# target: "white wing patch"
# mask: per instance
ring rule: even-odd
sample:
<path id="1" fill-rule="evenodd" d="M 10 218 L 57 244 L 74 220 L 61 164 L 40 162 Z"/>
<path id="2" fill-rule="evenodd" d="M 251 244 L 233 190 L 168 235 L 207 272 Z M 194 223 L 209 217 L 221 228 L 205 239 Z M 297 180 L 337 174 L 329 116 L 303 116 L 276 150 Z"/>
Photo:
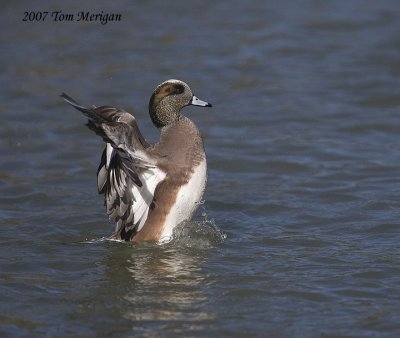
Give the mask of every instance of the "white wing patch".
<path id="1" fill-rule="evenodd" d="M 145 223 L 147 219 L 149 208 L 152 202 L 154 196 L 154 192 L 157 185 L 165 178 L 166 174 L 158 168 L 151 168 L 143 171 L 138 175 L 143 184 L 141 188 L 135 185 L 132 186 L 132 195 L 135 199 L 132 205 L 131 210 L 132 214 L 134 215 L 135 223 L 137 227 L 136 231 L 140 231 Z"/>

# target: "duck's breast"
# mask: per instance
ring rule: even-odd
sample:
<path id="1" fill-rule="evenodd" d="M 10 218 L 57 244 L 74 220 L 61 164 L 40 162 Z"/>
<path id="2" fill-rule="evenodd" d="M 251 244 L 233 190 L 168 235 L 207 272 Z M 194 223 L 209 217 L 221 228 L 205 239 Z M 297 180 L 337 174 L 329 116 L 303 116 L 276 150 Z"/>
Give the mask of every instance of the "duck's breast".
<path id="1" fill-rule="evenodd" d="M 176 226 L 182 222 L 191 218 L 198 207 L 201 201 L 205 188 L 207 180 L 207 166 L 205 157 L 192 171 L 192 174 L 188 181 L 178 189 L 176 199 L 169 212 L 164 223 L 163 230 L 160 238 L 160 242 L 167 242 L 172 239 L 173 231 Z"/>

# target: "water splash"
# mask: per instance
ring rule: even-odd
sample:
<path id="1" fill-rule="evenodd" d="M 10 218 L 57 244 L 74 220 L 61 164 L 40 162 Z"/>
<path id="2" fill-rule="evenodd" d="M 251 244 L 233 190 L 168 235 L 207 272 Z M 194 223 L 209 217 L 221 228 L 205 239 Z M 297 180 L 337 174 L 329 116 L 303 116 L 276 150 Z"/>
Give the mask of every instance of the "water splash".
<path id="1" fill-rule="evenodd" d="M 87 238 L 83 241 L 80 243 L 89 244 L 95 244 L 109 242 L 113 242 L 126 243 L 125 241 L 116 239 L 109 237 L 100 237 L 102 238 L 97 238 L 89 239 Z"/>
<path id="2" fill-rule="evenodd" d="M 181 245 L 186 247 L 205 248 L 213 247 L 218 244 L 223 242 L 227 236 L 216 224 L 215 220 L 209 216 L 204 206 L 203 207 L 204 202 L 200 202 L 201 206 L 201 218 L 188 221 L 186 221 L 177 226 L 174 232 L 171 244 L 176 245 Z"/>
<path id="3" fill-rule="evenodd" d="M 199 248 L 208 248 L 213 247 L 224 241 L 227 236 L 216 224 L 215 219 L 209 216 L 204 206 L 204 201 L 200 201 L 201 216 L 193 220 L 183 222 L 175 228 L 172 239 L 167 242 L 162 242 L 155 244 L 158 246 L 163 246 L 167 245 Z M 80 243 L 89 244 L 114 243 L 129 244 L 133 245 L 133 242 L 127 242 L 122 240 L 118 240 L 111 237 L 105 237 L 89 239 L 87 238 Z"/>

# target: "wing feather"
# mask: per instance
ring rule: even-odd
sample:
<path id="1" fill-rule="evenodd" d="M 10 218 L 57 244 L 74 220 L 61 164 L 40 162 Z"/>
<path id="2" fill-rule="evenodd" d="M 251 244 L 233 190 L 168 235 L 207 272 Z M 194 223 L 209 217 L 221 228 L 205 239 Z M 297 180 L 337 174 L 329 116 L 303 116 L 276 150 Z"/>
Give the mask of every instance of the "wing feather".
<path id="1" fill-rule="evenodd" d="M 65 93 L 60 96 L 67 102 L 80 111 L 89 118 L 87 126 L 106 142 L 106 147 L 103 152 L 97 174 L 97 182 L 99 194 L 104 194 L 106 210 L 110 220 L 115 222 L 115 238 L 119 239 L 128 240 L 143 228 L 148 216 L 150 206 L 153 200 L 156 187 L 165 177 L 165 173 L 156 165 L 157 159 L 150 156 L 147 150 L 150 146 L 141 134 L 135 119 L 132 115 L 121 109 L 109 106 L 95 107 L 83 107 Z"/>

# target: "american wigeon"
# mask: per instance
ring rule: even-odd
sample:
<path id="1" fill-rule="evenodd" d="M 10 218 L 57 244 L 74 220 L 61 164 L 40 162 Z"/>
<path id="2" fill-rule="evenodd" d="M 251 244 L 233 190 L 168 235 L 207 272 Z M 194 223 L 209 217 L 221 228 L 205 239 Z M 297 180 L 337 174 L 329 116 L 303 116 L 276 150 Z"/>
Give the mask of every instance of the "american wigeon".
<path id="1" fill-rule="evenodd" d="M 106 143 L 97 173 L 99 193 L 104 194 L 106 210 L 110 219 L 116 223 L 113 238 L 128 241 L 153 240 L 161 242 L 171 241 L 174 228 L 180 223 L 191 218 L 201 200 L 207 180 L 207 166 L 203 143 L 199 130 L 191 120 L 179 113 L 182 108 L 189 105 L 212 107 L 209 103 L 203 101 L 194 96 L 188 85 L 180 80 L 170 79 L 157 86 L 150 99 L 149 111 L 152 122 L 160 131 L 160 141 L 154 144 L 149 144 L 142 135 L 134 117 L 124 110 L 112 106 L 90 107 L 83 107 L 63 92 L 62 98 L 89 118 L 87 126 L 103 139 Z"/>

